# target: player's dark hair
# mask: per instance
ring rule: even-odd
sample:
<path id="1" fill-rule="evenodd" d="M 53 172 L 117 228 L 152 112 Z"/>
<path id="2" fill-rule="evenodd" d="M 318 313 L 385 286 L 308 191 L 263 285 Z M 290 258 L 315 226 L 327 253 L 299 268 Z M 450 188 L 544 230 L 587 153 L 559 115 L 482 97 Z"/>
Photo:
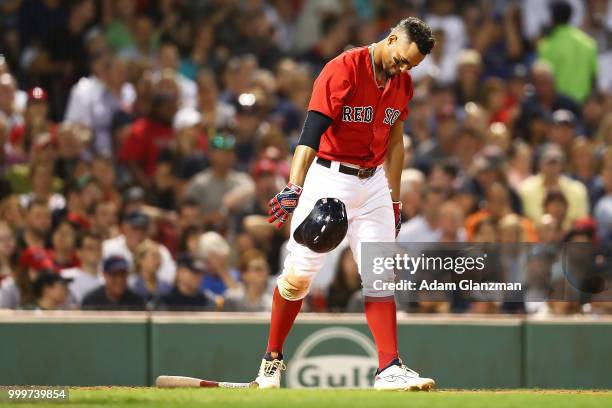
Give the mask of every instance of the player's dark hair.
<path id="1" fill-rule="evenodd" d="M 571 18 L 572 12 L 572 8 L 570 4 L 565 1 L 555 1 L 550 5 L 550 9 L 551 13 L 553 26 L 561 24 L 568 24 Z"/>
<path id="2" fill-rule="evenodd" d="M 435 44 L 435 39 L 429 26 L 419 18 L 413 17 L 408 17 L 408 18 L 401 20 L 393 30 L 399 29 L 404 30 L 410 40 L 416 43 L 420 53 L 426 55 L 430 53 Z"/>

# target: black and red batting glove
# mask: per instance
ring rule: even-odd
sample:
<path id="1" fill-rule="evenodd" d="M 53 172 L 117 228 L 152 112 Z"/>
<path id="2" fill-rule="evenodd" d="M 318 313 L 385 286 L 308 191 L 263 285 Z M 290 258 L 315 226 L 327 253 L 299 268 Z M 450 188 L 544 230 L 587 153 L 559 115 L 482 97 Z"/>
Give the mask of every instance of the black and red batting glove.
<path id="1" fill-rule="evenodd" d="M 393 207 L 395 219 L 395 230 L 396 228 L 395 236 L 397 237 L 400 231 L 402 222 L 402 217 L 401 213 L 402 207 L 402 203 L 400 202 L 393 202 Z"/>
<path id="2" fill-rule="evenodd" d="M 302 192 L 302 187 L 296 185 L 289 182 L 285 188 L 269 201 L 269 206 L 270 208 L 268 212 L 269 215 L 268 222 L 272 223 L 276 220 L 278 220 L 277 228 L 280 228 L 297 206 L 299 198 Z"/>

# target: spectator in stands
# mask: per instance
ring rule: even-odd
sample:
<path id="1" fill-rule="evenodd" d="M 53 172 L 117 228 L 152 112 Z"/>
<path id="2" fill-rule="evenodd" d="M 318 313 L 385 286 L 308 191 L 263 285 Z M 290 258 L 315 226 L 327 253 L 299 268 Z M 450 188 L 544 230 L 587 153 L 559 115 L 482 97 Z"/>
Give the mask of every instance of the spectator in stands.
<path id="1" fill-rule="evenodd" d="M 549 62 L 555 73 L 555 86 L 556 90 L 573 98 L 582 103 L 595 87 L 598 69 L 597 46 L 593 38 L 580 29 L 569 24 L 572 14 L 572 7 L 565 1 L 554 1 L 550 6 L 552 17 L 552 32 L 538 43 L 538 57 Z M 575 61 L 571 64 L 567 64 L 567 61 Z"/>
<path id="2" fill-rule="evenodd" d="M 118 204 L 121 199 L 120 195 L 116 188 L 116 184 L 118 183 L 118 175 L 114 165 L 113 159 L 101 156 L 96 156 L 92 158 L 91 165 L 91 177 L 97 180 L 101 193 L 101 200 L 111 200 Z"/>
<path id="3" fill-rule="evenodd" d="M 471 49 L 467 49 L 460 52 L 457 62 L 457 74 L 458 76 L 455 88 L 455 95 L 459 106 L 463 106 L 469 102 L 474 102 L 478 100 L 478 96 L 480 92 L 480 82 L 482 71 L 482 61 L 481 56 L 478 51 Z"/>
<path id="4" fill-rule="evenodd" d="M 463 19 L 458 15 L 454 13 L 454 2 L 447 0 L 436 0 L 429 5 L 427 10 L 428 14 L 425 16 L 425 20 L 433 31 L 440 30 L 444 30 L 444 59 L 448 59 L 456 61 L 460 58 L 460 52 L 466 45 L 468 41 L 465 23 Z M 453 80 L 456 78 L 452 77 L 448 80 Z"/>
<path id="5" fill-rule="evenodd" d="M 43 46 L 36 47 L 33 55 L 29 56 L 31 60 L 30 69 L 42 76 L 45 80 L 46 88 L 51 91 L 50 99 L 52 110 L 52 115 L 56 120 L 62 116 L 68 95 L 68 89 L 82 77 L 86 76 L 88 71 L 88 56 L 85 44 L 87 33 L 95 17 L 96 7 L 93 0 L 78 0 L 70 3 L 67 20 L 51 27 L 45 37 L 40 39 Z"/>
<path id="6" fill-rule="evenodd" d="M 226 240 L 220 234 L 211 231 L 205 233 L 200 236 L 197 249 L 197 256 L 200 261 L 205 263 L 206 273 L 201 285 L 202 290 L 218 295 L 223 295 L 227 289 L 232 289 L 238 287 L 238 282 L 239 272 L 232 268 L 229 262 L 230 248 Z"/>
<path id="7" fill-rule="evenodd" d="M 499 182 L 495 182 L 486 190 L 486 199 L 482 208 L 478 211 L 468 216 L 465 224 L 467 240 L 475 240 L 476 228 L 482 219 L 491 219 L 496 224 L 507 215 L 515 213 L 512 209 L 508 187 Z M 519 220 L 524 231 L 526 242 L 537 242 L 537 237 L 533 223 L 529 219 L 519 216 Z"/>
<path id="8" fill-rule="evenodd" d="M 82 304 L 82 309 L 99 310 L 143 310 L 145 306 L 144 301 L 141 297 L 130 290 L 127 283 L 129 270 L 129 265 L 126 259 L 120 256 L 111 256 L 103 260 L 103 268 L 104 284 L 85 295 Z"/>
<path id="9" fill-rule="evenodd" d="M 494 148 L 503 154 L 503 156 L 507 158 L 510 153 L 511 146 L 512 140 L 511 141 L 512 135 L 509 128 L 504 124 L 500 122 L 494 122 L 489 126 L 485 135 L 485 150 L 488 148 Z"/>
<path id="10" fill-rule="evenodd" d="M 586 216 L 588 213 L 589 207 L 587 190 L 581 182 L 573 180 L 563 174 L 563 169 L 565 158 L 562 150 L 557 145 L 547 145 L 543 150 L 539 162 L 539 173 L 528 178 L 521 183 L 519 191 L 522 199 L 525 215 L 533 221 L 537 221 L 543 213 L 543 203 L 547 192 L 551 190 L 560 190 L 568 201 L 567 217 L 563 225 L 569 225 L 576 219 Z"/>
<path id="11" fill-rule="evenodd" d="M 497 148 L 490 146 L 479 154 L 473 157 L 469 170 L 470 176 L 465 179 L 465 186 L 474 198 L 478 207 L 482 206 L 482 202 L 486 200 L 486 195 L 489 188 L 495 183 L 499 183 L 503 185 L 507 191 L 511 209 L 515 212 L 522 213 L 522 208 L 520 196 L 509 186 L 506 180 L 504 157 Z"/>
<path id="12" fill-rule="evenodd" d="M 549 142 L 559 145 L 562 149 L 568 158 L 571 153 L 571 149 L 572 143 L 577 136 L 575 132 L 577 124 L 574 114 L 570 111 L 563 109 L 552 112 L 552 121 L 548 138 Z"/>
<path id="13" fill-rule="evenodd" d="M 533 94 L 527 96 L 522 102 L 520 110 L 520 114 L 515 124 L 518 134 L 531 143 L 537 142 L 541 144 L 541 140 L 530 140 L 528 126 L 534 119 L 545 118 L 553 112 L 562 109 L 567 110 L 573 113 L 576 119 L 580 119 L 580 109 L 578 104 L 574 100 L 567 96 L 558 92 L 555 88 L 555 74 L 550 64 L 546 61 L 537 61 L 532 65 L 531 72 L 531 81 L 533 85 Z"/>
<path id="14" fill-rule="evenodd" d="M 51 212 L 46 200 L 36 199 L 28 204 L 25 216 L 25 227 L 17 232 L 17 244 L 20 249 L 25 249 L 31 247 L 45 247 L 48 239 L 51 228 Z"/>
<path id="15" fill-rule="evenodd" d="M 17 84 L 15 78 L 9 73 L 2 73 L 0 76 L 0 116 L 7 121 L 9 130 L 16 126 L 22 125 L 23 121 L 22 115 L 15 105 L 15 94 L 17 90 Z"/>
<path id="16" fill-rule="evenodd" d="M 28 159 L 33 143 L 37 138 L 39 134 L 48 132 L 53 137 L 55 134 L 56 125 L 48 119 L 48 93 L 42 88 L 36 87 L 29 90 L 23 124 L 14 126 L 10 133 L 11 152 L 22 159 L 18 161 L 25 161 Z"/>
<path id="17" fill-rule="evenodd" d="M 268 279 L 270 275 L 270 269 L 264 253 L 256 249 L 250 249 L 242 254 L 238 263 L 238 268 L 241 274 L 240 285 L 225 292 L 223 310 L 232 311 L 257 312 L 270 312 L 272 305 L 272 295 L 267 291 L 268 287 Z"/>
<path id="18" fill-rule="evenodd" d="M 173 119 L 178 107 L 179 90 L 174 73 L 164 70 L 154 77 L 152 96 L 152 107 L 149 115 L 135 121 L 132 125 L 130 134 L 121 149 L 120 160 L 126 164 L 132 176 L 137 183 L 143 186 L 150 186 L 151 178 L 155 173 L 158 155 L 160 151 L 169 145 L 174 138 L 174 133 L 171 126 Z"/>
<path id="19" fill-rule="evenodd" d="M 33 283 L 33 289 L 34 297 L 36 302 L 34 307 L 39 310 L 60 310 L 67 309 L 69 296 L 68 285 L 71 281 L 71 279 L 65 278 L 58 274 L 50 271 L 44 271 L 38 274 L 38 275 Z"/>
<path id="20" fill-rule="evenodd" d="M 261 125 L 263 117 L 266 112 L 263 100 L 264 98 L 260 92 L 253 89 L 239 95 L 235 104 L 236 108 L 235 121 L 233 128 L 233 136 L 235 136 L 236 144 L 234 150 L 236 157 L 235 167 L 243 171 L 249 170 L 245 163 L 250 163 L 255 156 L 255 145 L 257 140 L 261 139 Z"/>
<path id="21" fill-rule="evenodd" d="M 9 133 L 8 124 L 5 118 L 0 117 L 0 171 L 2 183 L 5 184 L 9 181 L 6 178 L 5 173 L 8 168 L 17 162 L 21 161 L 25 161 L 25 155 L 20 155 L 18 152 L 16 153 L 11 152 L 11 146 L 8 142 L 9 137 L 8 136 Z M 4 196 L 4 188 L 0 192 L 0 197 Z"/>
<path id="22" fill-rule="evenodd" d="M 15 259 L 16 241 L 14 233 L 9 224 L 4 219 L 0 217 L 0 285 L 4 278 L 12 276 L 15 269 Z"/>
<path id="23" fill-rule="evenodd" d="M 497 241 L 497 222 L 491 217 L 483 217 L 475 224 L 472 237 L 468 237 L 468 241 L 479 243 L 493 243 Z"/>
<path id="24" fill-rule="evenodd" d="M 520 184 L 532 174 L 532 149 L 529 144 L 521 140 L 517 140 L 512 143 L 509 154 L 509 165 L 506 171 L 506 176 L 509 184 L 514 190 L 518 191 Z"/>
<path id="25" fill-rule="evenodd" d="M 553 215 L 549 214 L 543 214 L 536 226 L 538 237 L 538 242 L 545 244 L 553 244 L 557 243 L 561 241 L 563 232 L 561 226 L 559 222 Z"/>
<path id="26" fill-rule="evenodd" d="M 598 227 L 598 234 L 604 241 L 612 243 L 612 149 L 608 149 L 604 156 L 601 172 L 601 181 L 603 193 L 595 205 L 593 213 Z"/>
<path id="27" fill-rule="evenodd" d="M 102 198 L 102 194 L 98 180 L 87 174 L 77 178 L 71 185 L 66 194 L 68 202 L 64 212 L 66 218 L 79 227 L 87 230 L 91 228 L 92 222 L 92 216 L 97 204 Z"/>
<path id="28" fill-rule="evenodd" d="M 334 277 L 329 287 L 327 298 L 327 309 L 331 312 L 346 312 L 350 311 L 357 312 L 362 302 L 361 291 L 361 278 L 358 272 L 357 264 L 355 263 L 351 249 L 347 246 L 339 256 Z"/>
<path id="29" fill-rule="evenodd" d="M 551 190 L 547 192 L 542 205 L 543 207 L 543 213 L 552 215 L 556 222 L 564 228 L 568 225 L 567 219 L 568 207 L 568 201 L 566 197 L 562 191 L 556 190 Z"/>
<path id="30" fill-rule="evenodd" d="M 63 195 L 54 191 L 53 167 L 48 163 L 40 161 L 34 161 L 29 168 L 29 178 L 31 185 L 31 191 L 21 195 L 20 200 L 23 207 L 27 207 L 31 201 L 40 199 L 47 202 L 51 210 L 62 210 L 65 206 L 65 199 Z"/>
<path id="31" fill-rule="evenodd" d="M 596 180 L 597 172 L 598 158 L 596 157 L 595 146 L 591 141 L 583 137 L 573 138 L 571 144 L 569 166 L 570 170 L 569 175 L 574 179 L 583 183 L 587 189 L 589 196 L 589 203 L 593 206 L 597 198 L 597 184 Z"/>
<path id="32" fill-rule="evenodd" d="M 0 219 L 6 222 L 15 233 L 23 229 L 25 224 L 25 211 L 20 204 L 19 200 L 19 196 L 15 195 L 10 195 L 0 201 Z"/>
<path id="33" fill-rule="evenodd" d="M 425 186 L 425 176 L 421 171 L 411 168 L 402 170 L 400 190 L 401 190 L 400 199 L 402 202 L 402 220 L 407 221 L 418 215 L 422 209 L 422 197 Z"/>
<path id="34" fill-rule="evenodd" d="M 74 268 L 79 266 L 80 262 L 76 252 L 76 240 L 77 230 L 73 224 L 65 218 L 57 224 L 52 232 L 51 240 L 52 248 L 51 252 L 54 263 L 56 269 L 61 269 Z"/>
<path id="35" fill-rule="evenodd" d="M 586 137 L 592 140 L 596 137 L 597 130 L 601 124 L 604 117 L 607 112 L 606 107 L 606 94 L 604 93 L 595 91 L 588 96 L 582 107 L 583 130 Z"/>
<path id="36" fill-rule="evenodd" d="M 232 125 L 235 115 L 235 107 L 230 104 L 219 99 L 219 91 L 214 72 L 204 69 L 199 72 L 197 77 L 198 89 L 198 110 L 202 113 L 201 121 L 204 129 L 209 136 L 214 135 L 221 129 L 227 128 Z"/>
<path id="37" fill-rule="evenodd" d="M 197 107 L 197 85 L 195 81 L 187 77 L 178 71 L 180 59 L 179 47 L 174 43 L 170 41 L 165 41 L 160 45 L 159 52 L 159 66 L 160 70 L 165 71 L 172 72 L 174 75 L 180 91 L 180 102 L 179 107 Z"/>
<path id="38" fill-rule="evenodd" d="M 445 198 L 445 194 L 443 190 L 436 188 L 426 187 L 423 193 L 421 214 L 415 216 L 408 221 L 403 223 L 402 227 L 398 236 L 397 240 L 401 242 L 437 242 L 440 237 L 440 231 L 438 230 L 439 214 L 439 210 Z"/>
<path id="39" fill-rule="evenodd" d="M 205 17 L 198 20 L 193 28 L 194 32 L 194 37 L 188 54 L 183 53 L 179 67 L 179 72 L 192 80 L 196 80 L 202 70 L 209 68 L 213 69 L 218 67 L 220 62 L 218 57 L 214 52 L 215 39 L 214 34 L 214 25 Z"/>
<path id="40" fill-rule="evenodd" d="M 134 260 L 134 264 L 135 274 L 131 275 L 129 281 L 129 286 L 133 291 L 144 299 L 148 308 L 152 308 L 159 298 L 169 292 L 172 288 L 171 284 L 161 280 L 158 277 L 158 271 L 161 264 L 160 245 L 149 239 L 147 239 L 139 244 L 136 249 Z"/>
<path id="41" fill-rule="evenodd" d="M 517 5 L 513 4 L 507 4 L 503 12 L 497 11 L 482 14 L 485 20 L 475 33 L 474 47 L 483 57 L 483 63 L 486 68 L 484 73 L 486 77 L 496 77 L 505 79 L 511 76 L 513 66 L 523 58 L 524 52 L 527 45 L 522 35 L 521 30 L 520 11 Z"/>
<path id="42" fill-rule="evenodd" d="M 65 122 L 58 127 L 55 141 L 57 152 L 54 171 L 55 175 L 64 180 L 69 180 L 75 176 L 75 171 L 79 165 L 85 160 L 90 158 L 85 146 L 89 146 L 91 135 L 89 129 L 75 123 Z"/>
<path id="43" fill-rule="evenodd" d="M 210 140 L 209 155 L 210 167 L 192 177 L 187 186 L 186 196 L 198 202 L 204 215 L 205 224 L 221 227 L 226 220 L 225 216 L 227 212 L 239 209 L 255 191 L 251 178 L 246 174 L 232 169 L 235 158 L 234 150 L 235 146 L 235 139 L 231 136 L 219 134 Z"/>
<path id="44" fill-rule="evenodd" d="M 176 198 L 183 196 L 186 184 L 189 179 L 207 167 L 206 151 L 208 142 L 205 135 L 202 131 L 202 115 L 194 108 L 188 107 L 178 111 L 174 118 L 173 126 L 175 137 L 171 144 L 160 152 L 156 169 L 153 188 L 149 193 L 151 204 L 164 209 L 170 210 L 176 207 Z"/>
<path id="45" fill-rule="evenodd" d="M 118 0 L 104 5 L 109 7 L 103 11 L 109 14 L 105 17 L 109 20 L 106 26 L 105 33 L 109 47 L 114 51 L 121 54 L 128 54 L 134 52 L 136 47 L 133 32 L 136 23 L 137 3 L 130 0 Z"/>
<path id="46" fill-rule="evenodd" d="M 80 262 L 79 266 L 62 270 L 61 275 L 72 280 L 69 284 L 70 293 L 77 305 L 81 304 L 83 299 L 86 294 L 99 287 L 102 282 L 101 277 L 102 240 L 99 235 L 89 232 L 85 232 L 78 237 L 77 244 L 77 254 Z"/>
<path id="47" fill-rule="evenodd" d="M 121 228 L 122 234 L 116 237 L 108 239 L 103 242 L 103 259 L 113 255 L 118 255 L 124 258 L 128 264 L 128 268 L 130 272 L 134 272 L 134 261 L 137 247 L 148 237 L 151 224 L 150 217 L 141 211 L 136 210 L 126 213 L 123 217 Z M 158 278 L 167 282 L 173 282 L 175 273 L 175 264 L 169 251 L 165 246 L 160 245 L 159 249 L 161 257 L 161 264 L 158 273 Z"/>
<path id="48" fill-rule="evenodd" d="M 459 205 L 452 201 L 448 201 L 439 206 L 439 234 L 438 242 L 447 243 L 461 242 L 465 241 L 465 230 L 463 227 L 465 217 L 463 211 Z"/>
<path id="49" fill-rule="evenodd" d="M 17 309 L 21 307 L 31 307 L 35 302 L 33 288 L 33 284 L 38 274 L 44 271 L 51 271 L 55 273 L 53 261 L 48 251 L 41 247 L 33 247 L 22 251 L 19 257 L 18 267 L 16 269 L 14 275 L 3 280 L 0 286 L 0 308 Z"/>
<path id="50" fill-rule="evenodd" d="M 216 306 L 214 301 L 203 294 L 200 289 L 200 285 L 204 275 L 204 267 L 202 263 L 189 254 L 182 254 L 177 257 L 177 267 L 176 280 L 173 288 L 169 293 L 161 297 L 156 308 L 161 310 L 184 311 L 194 311 L 215 310 Z"/>
<path id="51" fill-rule="evenodd" d="M 103 201 L 100 201 L 95 204 L 93 212 L 91 230 L 100 236 L 104 240 L 106 240 L 117 237 L 120 233 L 118 223 L 118 207 L 116 202 L 111 200 L 107 200 Z"/>

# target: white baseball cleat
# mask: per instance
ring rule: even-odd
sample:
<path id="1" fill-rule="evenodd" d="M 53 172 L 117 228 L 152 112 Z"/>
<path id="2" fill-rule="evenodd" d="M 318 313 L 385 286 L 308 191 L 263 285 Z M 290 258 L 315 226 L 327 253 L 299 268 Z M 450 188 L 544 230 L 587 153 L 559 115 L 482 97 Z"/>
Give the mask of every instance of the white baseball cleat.
<path id="1" fill-rule="evenodd" d="M 263 358 L 260 367 L 259 372 L 255 381 L 260 389 L 280 388 L 281 372 L 286 369 L 286 367 L 282 359 L 282 355 L 279 355 L 280 358 L 271 359 Z M 270 355 L 266 355 L 267 358 Z"/>
<path id="2" fill-rule="evenodd" d="M 432 390 L 435 386 L 435 382 L 433 379 L 420 377 L 418 373 L 405 366 L 400 359 L 396 359 L 388 366 L 375 376 L 374 389 L 379 390 L 417 391 L 427 391 Z"/>

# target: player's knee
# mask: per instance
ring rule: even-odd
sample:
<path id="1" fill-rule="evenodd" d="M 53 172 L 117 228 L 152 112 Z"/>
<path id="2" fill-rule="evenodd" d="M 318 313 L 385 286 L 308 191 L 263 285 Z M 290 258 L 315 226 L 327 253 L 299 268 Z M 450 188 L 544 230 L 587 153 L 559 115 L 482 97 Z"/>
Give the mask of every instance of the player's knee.
<path id="1" fill-rule="evenodd" d="M 294 301 L 302 299 L 308 294 L 311 282 L 310 277 L 300 277 L 290 273 L 281 275 L 277 280 L 277 286 L 279 290 L 279 294 L 285 299 L 290 301 Z"/>

